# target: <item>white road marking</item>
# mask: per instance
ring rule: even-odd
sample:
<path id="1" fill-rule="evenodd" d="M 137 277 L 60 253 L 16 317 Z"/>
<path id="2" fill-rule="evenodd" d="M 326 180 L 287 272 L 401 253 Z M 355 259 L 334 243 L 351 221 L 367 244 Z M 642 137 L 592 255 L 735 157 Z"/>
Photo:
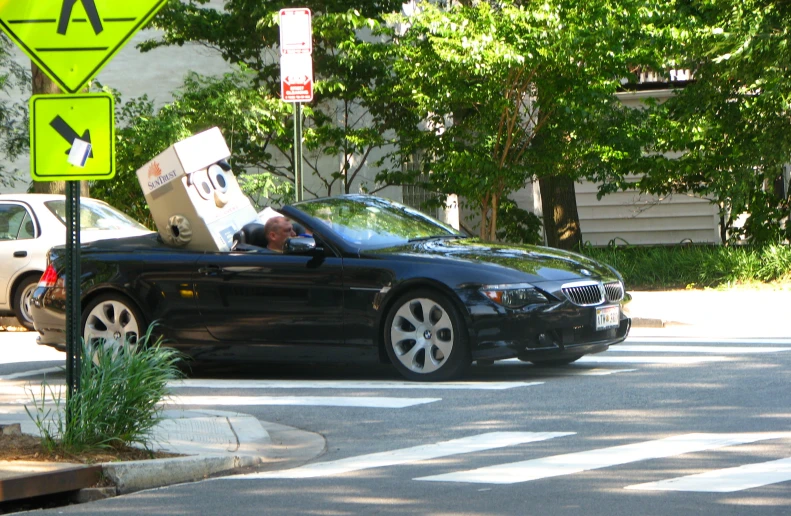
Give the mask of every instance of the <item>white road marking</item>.
<path id="1" fill-rule="evenodd" d="M 502 390 L 540 385 L 545 382 L 490 382 L 480 381 L 433 383 L 420 383 L 403 381 L 333 380 L 210 380 L 186 379 L 168 383 L 171 388 L 256 389 L 345 389 L 368 390 L 393 389 L 426 390 Z"/>
<path id="2" fill-rule="evenodd" d="M 491 432 L 432 444 L 358 456 L 332 461 L 311 464 L 288 470 L 257 473 L 229 477 L 235 479 L 290 479 L 323 477 L 370 469 L 428 460 L 455 455 L 475 452 L 540 441 L 574 434 L 574 432 Z"/>
<path id="3" fill-rule="evenodd" d="M 591 355 L 585 356 L 574 363 L 580 364 L 603 364 L 607 363 L 620 364 L 632 363 L 637 364 L 690 364 L 727 361 L 733 360 L 732 358 L 721 356 L 629 356 L 625 357 L 621 356 L 614 356 L 606 353 L 601 355 Z"/>
<path id="4" fill-rule="evenodd" d="M 509 484 L 566 475 L 639 461 L 666 457 L 771 439 L 791 437 L 791 432 L 714 434 L 710 433 L 688 434 L 657 440 L 554 456 L 438 475 L 416 478 L 415 480 L 496 484 Z"/>
<path id="5" fill-rule="evenodd" d="M 767 462 L 711 471 L 700 474 L 686 476 L 655 482 L 627 486 L 625 489 L 640 490 L 715 492 L 721 493 L 739 491 L 776 483 L 785 482 L 791 480 L 791 457 Z"/>
<path id="6" fill-rule="evenodd" d="M 609 352 L 641 352 L 650 353 L 659 352 L 682 353 L 699 353 L 734 354 L 772 353 L 788 351 L 791 351 L 791 346 L 787 347 L 761 347 L 739 346 L 704 346 L 696 345 L 692 346 L 680 345 L 617 345 L 609 348 Z"/>
<path id="7" fill-rule="evenodd" d="M 710 337 L 634 337 L 630 336 L 626 339 L 626 343 L 632 344 L 637 343 L 658 343 L 681 342 L 685 344 L 713 344 L 720 345 L 743 344 L 782 345 L 791 346 L 791 338 L 732 338 Z M 618 343 L 610 348 L 612 350 L 623 345 Z"/>
<path id="8" fill-rule="evenodd" d="M 165 403 L 175 405 L 243 406 L 324 406 L 347 407 L 386 408 L 402 408 L 439 401 L 442 398 L 405 398 L 383 397 L 337 397 L 329 396 L 325 397 L 311 396 L 177 396 L 170 396 Z"/>
<path id="9" fill-rule="evenodd" d="M 620 373 L 637 371 L 637 369 L 615 369 L 593 368 L 576 368 L 572 366 L 567 368 L 538 369 L 534 368 L 530 370 L 531 375 L 548 376 L 554 377 L 561 376 L 602 376 Z M 521 360 L 514 358 L 497 361 L 492 365 L 496 367 L 510 367 L 514 365 L 520 365 L 524 367 L 529 367 Z"/>
<path id="10" fill-rule="evenodd" d="M 61 372 L 65 370 L 65 365 L 60 367 L 54 367 L 34 370 L 26 371 L 10 374 L 11 375 L 0 376 L 0 381 L 5 380 L 13 380 L 18 378 L 22 378 L 30 376 L 42 375 L 57 372 Z"/>

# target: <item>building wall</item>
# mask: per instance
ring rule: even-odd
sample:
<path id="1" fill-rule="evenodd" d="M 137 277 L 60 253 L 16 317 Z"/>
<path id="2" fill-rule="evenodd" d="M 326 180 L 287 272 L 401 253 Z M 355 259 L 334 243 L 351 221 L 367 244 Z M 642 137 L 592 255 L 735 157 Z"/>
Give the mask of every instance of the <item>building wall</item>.
<path id="1" fill-rule="evenodd" d="M 652 245 L 675 244 L 682 242 L 707 243 L 713 244 L 720 243 L 718 207 L 707 200 L 688 194 L 678 194 L 661 197 L 642 194 L 633 190 L 606 195 L 600 200 L 596 199 L 597 185 L 586 181 L 576 185 L 576 194 L 583 240 L 597 246 L 606 245 L 614 240 L 624 241 L 635 245 Z M 622 104 L 635 109 L 642 109 L 647 98 L 654 98 L 660 103 L 674 95 L 671 89 L 657 89 L 616 94 Z"/>
<path id="2" fill-rule="evenodd" d="M 690 195 L 678 194 L 661 198 L 654 196 L 643 195 L 634 191 L 619 192 L 607 195 L 600 200 L 596 199 L 597 185 L 586 181 L 575 185 L 578 209 L 583 241 L 596 246 L 603 246 L 610 243 L 640 245 L 656 245 L 675 244 L 686 242 L 715 244 L 719 242 L 719 219 L 716 206 L 705 200 Z"/>

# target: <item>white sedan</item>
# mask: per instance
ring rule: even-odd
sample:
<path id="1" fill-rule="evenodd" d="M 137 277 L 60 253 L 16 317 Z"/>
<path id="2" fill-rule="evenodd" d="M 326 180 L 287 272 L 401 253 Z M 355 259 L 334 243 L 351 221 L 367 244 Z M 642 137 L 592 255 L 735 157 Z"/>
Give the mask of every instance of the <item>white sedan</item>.
<path id="1" fill-rule="evenodd" d="M 45 268 L 47 251 L 53 246 L 65 244 L 67 235 L 66 222 L 66 197 L 62 195 L 38 194 L 2 194 L 0 198 L 0 315 L 14 315 L 24 327 L 33 330 L 33 322 L 30 312 L 30 299 Z M 80 242 L 86 242 L 104 239 L 119 238 L 151 233 L 146 227 L 104 202 L 89 198 L 80 198 Z"/>

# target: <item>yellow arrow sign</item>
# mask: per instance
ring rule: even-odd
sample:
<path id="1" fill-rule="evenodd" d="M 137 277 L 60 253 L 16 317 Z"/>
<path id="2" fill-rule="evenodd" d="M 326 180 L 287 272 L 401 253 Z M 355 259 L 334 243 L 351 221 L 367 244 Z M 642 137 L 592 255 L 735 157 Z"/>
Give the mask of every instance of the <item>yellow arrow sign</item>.
<path id="1" fill-rule="evenodd" d="M 34 181 L 74 180 L 92 180 L 111 179 L 115 174 L 114 100 L 110 94 L 82 94 L 78 95 L 36 95 L 30 99 L 31 176 Z M 91 149 L 83 167 L 72 165 L 69 161 L 69 154 L 76 139 L 91 144 Z"/>
<path id="2" fill-rule="evenodd" d="M 166 0 L 0 0 L 0 28 L 54 81 L 66 92 L 75 93 L 81 90 L 129 40 L 140 29 L 166 4 Z"/>

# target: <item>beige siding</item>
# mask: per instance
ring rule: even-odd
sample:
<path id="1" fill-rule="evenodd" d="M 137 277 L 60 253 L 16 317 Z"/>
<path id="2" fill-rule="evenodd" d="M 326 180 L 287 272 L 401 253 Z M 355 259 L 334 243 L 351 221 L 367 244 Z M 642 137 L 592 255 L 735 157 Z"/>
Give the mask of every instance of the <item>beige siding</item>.
<path id="1" fill-rule="evenodd" d="M 708 243 L 719 243 L 719 222 L 716 206 L 706 200 L 689 195 L 677 194 L 663 198 L 642 195 L 634 191 L 620 192 L 608 195 L 597 201 L 596 197 L 597 185 L 586 181 L 575 185 L 578 208 L 583 240 L 595 246 L 604 246 L 615 239 L 619 244 L 652 245 L 677 244 L 681 242 Z"/>

